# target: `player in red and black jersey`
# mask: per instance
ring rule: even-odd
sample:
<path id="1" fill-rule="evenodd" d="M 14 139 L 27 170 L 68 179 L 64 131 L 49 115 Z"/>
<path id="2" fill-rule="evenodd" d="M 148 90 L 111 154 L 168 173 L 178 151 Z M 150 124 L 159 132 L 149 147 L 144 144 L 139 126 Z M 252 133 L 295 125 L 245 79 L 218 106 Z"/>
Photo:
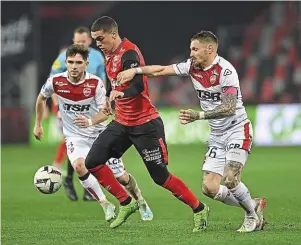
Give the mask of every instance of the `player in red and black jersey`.
<path id="1" fill-rule="evenodd" d="M 112 187 L 105 177 L 112 174 L 102 168 L 110 157 L 120 158 L 127 149 L 134 145 L 142 158 L 154 182 L 173 193 L 173 195 L 183 202 L 191 207 L 194 213 L 194 232 L 205 230 L 207 227 L 207 220 L 209 213 L 209 208 L 204 204 L 200 202 L 184 183 L 183 181 L 169 172 L 167 168 L 168 160 L 168 154 L 163 123 L 156 109 L 151 103 L 148 90 L 147 77 L 141 75 L 136 77 L 127 83 L 121 85 L 116 82 L 118 73 L 122 71 L 133 67 L 144 66 L 144 59 L 138 47 L 127 39 L 121 39 L 118 33 L 118 27 L 116 22 L 110 17 L 103 17 L 96 20 L 91 27 L 92 38 L 96 41 L 97 46 L 102 50 L 105 55 L 106 61 L 106 71 L 110 82 L 107 91 L 107 98 L 106 107 L 103 111 L 107 114 L 111 114 L 110 101 L 115 100 L 116 108 L 115 118 L 99 136 L 95 141 L 86 159 L 86 166 L 90 171 L 102 184 Z M 135 210 L 133 201 L 129 199 L 127 205 L 121 206 L 119 214 L 115 221 L 111 223 L 111 228 L 117 227 L 126 221 L 126 220 Z"/>

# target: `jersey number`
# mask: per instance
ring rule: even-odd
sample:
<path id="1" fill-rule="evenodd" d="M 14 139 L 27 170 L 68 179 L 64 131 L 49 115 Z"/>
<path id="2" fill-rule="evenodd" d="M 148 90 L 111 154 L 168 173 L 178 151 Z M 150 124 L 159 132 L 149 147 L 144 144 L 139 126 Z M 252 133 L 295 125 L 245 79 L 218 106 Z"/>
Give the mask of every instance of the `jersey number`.
<path id="1" fill-rule="evenodd" d="M 208 149 L 209 153 L 209 157 L 214 158 L 215 158 L 217 153 L 216 152 L 218 148 L 216 147 L 209 147 L 209 151 Z"/>

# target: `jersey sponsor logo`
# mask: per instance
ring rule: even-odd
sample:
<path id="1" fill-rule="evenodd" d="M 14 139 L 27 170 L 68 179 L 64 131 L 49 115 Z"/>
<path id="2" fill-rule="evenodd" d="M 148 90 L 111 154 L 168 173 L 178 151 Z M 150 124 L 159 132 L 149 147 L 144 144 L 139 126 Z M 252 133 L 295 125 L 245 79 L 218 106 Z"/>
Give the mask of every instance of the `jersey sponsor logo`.
<path id="1" fill-rule="evenodd" d="M 72 93 L 70 92 L 72 91 L 68 90 L 59 89 L 58 92 L 63 93 Z"/>
<path id="2" fill-rule="evenodd" d="M 231 149 L 237 149 L 241 148 L 241 145 L 236 143 L 230 143 L 232 144 L 228 145 L 226 149 L 227 151 Z"/>
<path id="3" fill-rule="evenodd" d="M 83 89 L 83 92 L 84 96 L 88 97 L 91 93 L 92 92 L 91 88 L 86 87 L 86 88 Z"/>
<path id="4" fill-rule="evenodd" d="M 204 90 L 197 90 L 198 96 L 201 99 L 199 100 L 208 101 L 220 101 L 221 99 L 221 93 L 217 92 L 212 92 Z"/>
<path id="5" fill-rule="evenodd" d="M 84 84 L 84 87 L 91 88 L 95 88 L 95 86 L 96 85 L 92 84 L 86 83 L 88 84 Z"/>
<path id="6" fill-rule="evenodd" d="M 226 69 L 223 74 L 225 76 L 231 75 L 232 73 L 232 71 L 228 69 Z"/>
<path id="7" fill-rule="evenodd" d="M 57 86 L 64 86 L 69 84 L 67 83 L 65 83 L 60 81 L 56 81 L 55 84 Z"/>
<path id="8" fill-rule="evenodd" d="M 194 76 L 201 78 L 203 78 L 203 76 L 202 75 L 193 73 Z"/>
<path id="9" fill-rule="evenodd" d="M 63 104 L 63 108 L 65 111 L 78 112 L 84 112 L 89 111 L 91 105 L 89 104 L 85 105 L 75 104 L 69 104 L 65 103 Z"/>

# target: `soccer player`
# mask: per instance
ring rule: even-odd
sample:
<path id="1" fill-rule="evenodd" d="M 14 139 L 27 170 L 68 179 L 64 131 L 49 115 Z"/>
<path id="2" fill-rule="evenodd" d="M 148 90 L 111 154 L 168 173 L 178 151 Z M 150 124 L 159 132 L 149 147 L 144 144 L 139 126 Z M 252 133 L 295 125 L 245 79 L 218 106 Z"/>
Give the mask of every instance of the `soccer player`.
<path id="1" fill-rule="evenodd" d="M 251 150 L 252 138 L 252 126 L 249 120 L 245 109 L 243 105 L 238 76 L 234 67 L 226 60 L 217 54 L 218 46 L 218 40 L 212 32 L 208 31 L 202 31 L 192 36 L 190 47 L 190 58 L 182 63 L 166 66 L 147 66 L 134 68 L 120 73 L 116 79 L 117 83 L 126 84 L 137 75 L 144 74 L 148 76 L 165 76 L 169 75 L 190 76 L 194 87 L 200 100 L 202 111 L 189 110 L 181 110 L 179 115 L 180 123 L 184 125 L 197 120 L 208 120 L 211 130 L 208 148 L 203 166 L 203 193 L 212 199 L 220 201 L 226 204 L 241 207 L 245 210 L 245 218 L 243 224 L 238 231 L 241 232 L 251 232 L 258 229 L 263 229 L 264 223 L 263 212 L 266 202 L 263 198 L 258 198 L 252 199 L 248 189 L 241 180 L 241 173 Z M 223 179 L 224 185 L 220 184 Z"/>
<path id="2" fill-rule="evenodd" d="M 66 61 L 67 71 L 49 77 L 37 99 L 36 106 L 36 120 L 34 130 L 34 134 L 38 140 L 42 139 L 43 130 L 41 122 L 46 100 L 54 93 L 57 95 L 59 102 L 59 109 L 61 113 L 63 128 L 63 132 L 66 140 L 67 152 L 69 158 L 75 171 L 78 175 L 82 185 L 102 206 L 105 212 L 106 220 L 111 221 L 115 216 L 115 209 L 114 205 L 108 202 L 98 183 L 96 178 L 88 172 L 85 166 L 84 161 L 95 139 L 106 127 L 103 122 L 109 118 L 101 111 L 104 107 L 106 90 L 102 81 L 99 77 L 85 71 L 88 64 L 88 57 L 89 51 L 81 45 L 71 45 L 66 52 Z M 125 170 L 121 159 L 116 159 L 110 158 L 106 166 L 107 171 L 113 176 L 112 186 L 116 185 L 120 187 L 117 192 L 112 193 L 122 201 L 129 197 L 126 191 L 120 185 L 115 178 L 124 185 L 125 189 L 137 200 L 141 211 L 141 218 L 144 220 L 151 220 L 153 216 L 137 185 L 134 177 L 128 174 Z M 108 191 L 112 192 L 110 187 L 106 186 Z"/>
<path id="3" fill-rule="evenodd" d="M 107 91 L 106 107 L 104 112 L 111 115 L 110 100 L 115 100 L 116 108 L 115 118 L 99 136 L 95 141 L 86 159 L 86 166 L 95 177 L 106 186 L 113 186 L 109 181 L 105 182 L 105 177 L 109 176 L 104 167 L 106 162 L 112 157 L 120 158 L 133 144 L 143 160 L 150 175 L 155 183 L 170 191 L 173 195 L 193 209 L 194 217 L 194 232 L 205 230 L 207 226 L 207 220 L 209 213 L 209 208 L 198 200 L 181 179 L 170 173 L 167 168 L 168 160 L 168 154 L 163 123 L 156 109 L 152 104 L 149 97 L 147 80 L 147 76 L 137 76 L 129 83 L 119 86 L 116 82 L 117 75 L 120 71 L 139 66 L 144 64 L 144 60 L 142 55 L 137 46 L 125 38 L 121 39 L 118 33 L 118 27 L 116 22 L 110 17 L 105 16 L 96 20 L 91 27 L 91 36 L 96 41 L 96 45 L 104 52 L 106 60 L 106 70 L 111 86 Z M 118 217 L 111 223 L 110 227 L 115 228 L 121 225 L 135 210 L 134 203 L 127 200 L 128 205 L 120 207 Z"/>
<path id="4" fill-rule="evenodd" d="M 82 45 L 89 50 L 88 64 L 87 68 L 87 72 L 91 73 L 99 77 L 105 82 L 106 77 L 105 72 L 104 58 L 100 51 L 90 47 L 92 40 L 90 36 L 90 32 L 88 28 L 84 27 L 79 27 L 74 30 L 73 38 L 72 40 L 74 44 Z M 73 179 L 74 170 L 68 158 L 67 165 L 67 175 L 64 181 L 64 185 L 66 193 L 70 200 L 78 200 L 78 197 L 74 187 Z M 58 56 L 53 63 L 51 70 L 50 75 L 54 75 L 60 73 L 65 72 L 67 69 L 65 62 L 66 58 L 66 49 L 64 49 Z M 67 153 L 66 148 L 65 140 L 63 140 L 58 146 L 56 154 L 53 164 L 60 169 L 63 162 Z M 58 108 L 58 100 L 54 93 L 51 98 L 52 98 L 52 111 L 57 117 L 57 123 L 60 131 L 62 131 L 60 111 L 59 113 Z M 85 189 L 84 193 L 83 200 L 88 201 L 95 200 Z"/>

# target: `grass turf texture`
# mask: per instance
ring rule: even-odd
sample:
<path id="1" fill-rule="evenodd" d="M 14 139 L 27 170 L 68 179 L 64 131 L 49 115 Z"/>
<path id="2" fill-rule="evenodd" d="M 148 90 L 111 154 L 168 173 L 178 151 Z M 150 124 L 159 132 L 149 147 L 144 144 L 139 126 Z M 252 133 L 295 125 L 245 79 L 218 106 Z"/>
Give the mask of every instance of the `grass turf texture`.
<path id="1" fill-rule="evenodd" d="M 264 231 L 248 234 L 239 234 L 234 232 L 243 222 L 243 211 L 239 208 L 227 206 L 215 201 L 210 200 L 201 193 L 201 166 L 206 146 L 194 145 L 169 146 L 169 170 L 184 180 L 187 185 L 196 193 L 199 198 L 210 206 L 211 210 L 208 230 L 203 233 L 192 234 L 192 212 L 188 207 L 177 200 L 167 191 L 153 183 L 137 153 L 132 149 L 125 154 L 124 161 L 128 171 L 134 175 L 142 191 L 154 213 L 154 220 L 150 222 L 142 222 L 138 212 L 129 218 L 128 222 L 119 228 L 111 230 L 108 223 L 104 221 L 104 215 L 100 206 L 95 202 L 84 202 L 82 198 L 83 190 L 75 178 L 80 201 L 74 202 L 68 200 L 63 187 L 56 193 L 52 195 L 44 195 L 39 193 L 33 185 L 33 175 L 38 168 L 51 162 L 56 148 L 42 148 L 36 149 L 25 146 L 2 146 L 2 244 L 9 245 L 41 244 L 45 245 L 62 244 L 108 244 L 112 245 L 133 244 L 162 244 L 166 245 L 182 244 L 229 244 L 234 245 L 267 244 L 300 244 L 301 240 L 301 197 L 299 193 L 301 165 L 300 159 L 301 153 L 299 148 L 254 148 L 243 174 L 243 179 L 253 196 L 263 196 L 267 199 L 266 218 L 269 223 Z M 117 204 L 114 198 L 107 192 L 107 198 Z"/>

